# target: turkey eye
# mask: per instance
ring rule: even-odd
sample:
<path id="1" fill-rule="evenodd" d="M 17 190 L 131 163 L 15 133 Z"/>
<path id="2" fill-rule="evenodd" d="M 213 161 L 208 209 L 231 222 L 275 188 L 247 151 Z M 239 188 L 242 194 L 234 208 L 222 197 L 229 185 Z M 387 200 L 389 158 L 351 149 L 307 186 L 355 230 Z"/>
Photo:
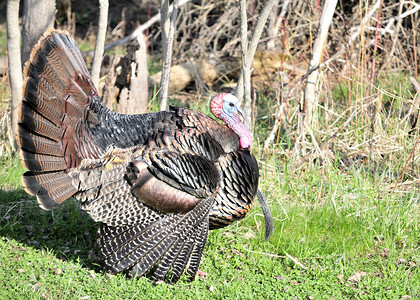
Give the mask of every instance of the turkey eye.
<path id="1" fill-rule="evenodd" d="M 232 103 L 233 102 L 229 103 L 229 106 L 233 107 L 235 105 Z"/>

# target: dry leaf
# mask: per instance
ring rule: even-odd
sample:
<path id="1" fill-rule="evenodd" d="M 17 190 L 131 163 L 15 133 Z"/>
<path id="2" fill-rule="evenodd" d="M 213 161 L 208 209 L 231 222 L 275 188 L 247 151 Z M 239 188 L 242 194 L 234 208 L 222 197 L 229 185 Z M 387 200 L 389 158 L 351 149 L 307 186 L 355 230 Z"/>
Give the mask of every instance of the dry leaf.
<path id="1" fill-rule="evenodd" d="M 387 258 L 389 257 L 390 249 L 386 248 L 384 248 L 382 252 L 381 251 L 380 255 L 382 258 Z"/>
<path id="2" fill-rule="evenodd" d="M 32 272 L 29 276 L 31 281 L 37 281 L 37 278 L 36 277 Z"/>
<path id="3" fill-rule="evenodd" d="M 58 268 L 56 270 L 55 268 L 54 274 L 57 275 L 61 275 L 63 273 L 62 269 Z"/>
<path id="4" fill-rule="evenodd" d="M 96 276 L 94 271 L 92 270 L 89 271 L 90 276 L 94 279 L 96 279 Z"/>
<path id="5" fill-rule="evenodd" d="M 349 281 L 351 281 L 357 283 L 361 280 L 361 278 L 367 275 L 367 273 L 365 272 L 356 272 L 356 273 L 349 277 L 348 280 Z"/>

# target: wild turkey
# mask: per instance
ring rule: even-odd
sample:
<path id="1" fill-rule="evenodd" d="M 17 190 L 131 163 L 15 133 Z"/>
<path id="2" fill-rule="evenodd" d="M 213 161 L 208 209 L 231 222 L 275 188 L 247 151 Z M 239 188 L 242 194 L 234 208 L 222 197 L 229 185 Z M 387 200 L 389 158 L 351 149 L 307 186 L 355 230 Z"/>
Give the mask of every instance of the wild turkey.
<path id="1" fill-rule="evenodd" d="M 98 96 L 80 52 L 75 43 L 65 31 L 50 29 L 41 37 L 24 69 L 25 81 L 17 134 L 22 163 L 29 170 L 23 176 L 24 185 L 28 193 L 35 195 L 41 207 L 49 211 L 71 196 L 80 200 L 81 206 L 94 220 L 102 223 L 98 232 L 99 256 L 105 269 L 113 273 L 125 271 L 132 275 L 141 276 L 148 273 L 155 279 L 176 282 L 185 270 L 192 277 L 196 276 L 209 230 L 224 227 L 244 217 L 251 207 L 258 185 L 258 167 L 254 156 L 250 153 L 251 139 L 249 132 L 240 120 L 241 110 L 234 95 L 222 93 L 211 99 L 211 112 L 228 125 L 222 125 L 204 114 L 184 108 L 171 107 L 169 111 L 137 115 L 123 115 L 111 111 L 103 104 Z"/>

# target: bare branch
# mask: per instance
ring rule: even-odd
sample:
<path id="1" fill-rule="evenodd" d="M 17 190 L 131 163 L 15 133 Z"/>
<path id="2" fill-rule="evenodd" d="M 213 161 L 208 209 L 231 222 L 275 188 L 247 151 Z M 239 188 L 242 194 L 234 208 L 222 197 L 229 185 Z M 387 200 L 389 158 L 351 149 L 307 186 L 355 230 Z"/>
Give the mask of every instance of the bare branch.
<path id="1" fill-rule="evenodd" d="M 284 0 L 282 6 L 279 16 L 278 16 L 273 29 L 271 30 L 269 39 L 270 39 L 267 43 L 267 49 L 274 49 L 275 45 L 274 40 L 271 38 L 277 36 L 280 29 L 282 23 L 286 14 L 290 1 L 291 0 Z"/>
<path id="2" fill-rule="evenodd" d="M 151 18 L 145 23 L 136 28 L 131 34 L 122 39 L 118 40 L 106 45 L 105 47 L 105 51 L 107 51 L 112 48 L 118 46 L 122 45 L 131 41 L 137 38 L 140 33 L 143 33 L 143 31 L 150 27 L 155 23 L 161 20 L 161 13 L 157 14 Z M 191 1 L 192 0 L 179 0 L 178 4 L 178 8 L 179 7 Z M 169 13 L 171 13 L 173 9 L 173 5 L 169 6 Z"/>
<path id="3" fill-rule="evenodd" d="M 9 78 L 11 89 L 11 123 L 12 133 L 16 132 L 18 116 L 17 109 L 22 97 L 22 84 L 23 80 L 22 75 L 20 45 L 19 15 L 19 0 L 8 0 L 7 5 L 7 44 L 8 56 Z M 17 146 L 15 138 L 13 134 L 10 142 L 14 151 L 17 149 Z"/>
<path id="4" fill-rule="evenodd" d="M 403 19 L 408 16 L 414 14 L 418 11 L 420 10 L 420 4 L 410 1 L 403 1 L 405 2 L 401 2 L 401 6 L 405 4 L 410 4 L 414 6 L 412 9 L 407 11 L 402 14 L 383 21 L 382 24 L 387 24 L 385 23 L 393 22 L 400 19 Z"/>
<path id="5" fill-rule="evenodd" d="M 273 7 L 276 2 L 275 0 L 267 0 L 264 4 L 261 10 L 253 31 L 251 35 L 251 39 L 250 44 L 248 47 L 248 54 L 247 61 L 249 65 L 250 68 L 251 66 L 251 62 L 253 61 L 257 47 L 259 42 L 267 20 Z"/>
<path id="6" fill-rule="evenodd" d="M 410 75 L 409 80 L 411 83 L 413 87 L 414 88 L 417 95 L 416 97 L 419 98 L 420 94 L 420 83 L 413 77 L 411 76 Z"/>
<path id="7" fill-rule="evenodd" d="M 135 56 L 136 66 L 133 67 L 137 69 L 133 72 L 136 76 L 132 75 L 130 87 L 131 91 L 130 95 L 135 101 L 136 105 L 138 108 L 139 113 L 145 113 L 147 105 L 148 97 L 148 80 L 147 57 L 147 50 L 145 38 L 143 34 L 139 33 L 138 37 L 139 49 L 135 52 Z"/>
<path id="8" fill-rule="evenodd" d="M 108 10 L 109 4 L 108 0 L 99 0 L 100 13 L 99 16 L 98 31 L 97 35 L 93 60 L 91 73 L 93 82 L 96 87 L 98 87 L 100 73 L 102 62 L 102 56 L 103 58 L 105 40 L 107 27 L 108 14 Z"/>
<path id="9" fill-rule="evenodd" d="M 359 26 L 352 28 L 353 32 L 351 36 L 349 37 L 347 46 L 351 46 L 356 39 L 360 34 L 365 25 L 373 15 L 377 9 L 378 9 L 380 4 L 380 0 L 377 0 L 377 1 L 368 13 L 362 20 Z M 342 45 L 341 49 L 329 59 L 322 64 L 325 65 L 336 59 L 345 53 L 346 49 L 346 45 Z"/>

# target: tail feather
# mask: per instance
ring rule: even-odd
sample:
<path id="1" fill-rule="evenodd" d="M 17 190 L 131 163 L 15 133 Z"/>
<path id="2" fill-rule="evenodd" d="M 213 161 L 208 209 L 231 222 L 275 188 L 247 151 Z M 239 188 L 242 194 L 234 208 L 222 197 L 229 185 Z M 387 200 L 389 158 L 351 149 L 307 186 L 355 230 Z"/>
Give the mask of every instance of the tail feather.
<path id="1" fill-rule="evenodd" d="M 51 209 L 71 196 L 77 191 L 72 185 L 72 178 L 64 173 L 38 173 L 29 171 L 25 173 L 23 178 L 25 187 L 27 192 L 37 196 L 38 202 L 46 209 Z"/>
<path id="2" fill-rule="evenodd" d="M 31 105 L 31 109 L 35 112 L 41 115 L 53 123 L 57 126 L 61 126 L 64 105 L 62 100 L 53 87 L 47 82 L 39 79 L 35 80 L 34 77 L 28 77 L 24 83 L 23 90 L 23 96 L 26 102 Z"/>
<path id="3" fill-rule="evenodd" d="M 50 210 L 70 197 L 76 192 L 78 192 L 72 186 L 68 185 L 59 188 L 47 190 L 43 188 L 36 194 L 38 202 L 44 209 L 49 210 Z M 54 201 L 51 200 L 54 199 Z"/>
<path id="4" fill-rule="evenodd" d="M 117 240 L 114 241 L 114 245 L 118 247 L 117 251 L 114 251 L 111 255 L 104 259 L 104 263 L 113 273 L 117 273 L 133 266 L 138 261 L 143 259 L 146 255 L 163 241 L 165 237 L 169 235 L 167 227 L 169 228 L 172 220 L 166 219 L 162 219 L 143 230 L 139 227 L 142 225 L 134 225 L 127 236 L 123 237 L 127 240 L 123 245 L 119 244 Z M 139 272 L 141 277 L 147 270 L 143 272 Z"/>
<path id="5" fill-rule="evenodd" d="M 159 262 L 159 265 L 163 263 L 158 261 L 161 259 L 164 254 L 168 252 L 176 241 L 177 237 L 175 236 L 171 236 L 166 238 L 165 238 L 154 246 L 148 253 L 142 256 L 140 260 L 138 258 L 134 261 L 138 261 L 134 268 L 131 271 L 131 275 L 141 276 L 145 274 L 155 266 Z"/>
<path id="6" fill-rule="evenodd" d="M 25 168 L 35 172 L 40 172 L 59 171 L 67 168 L 67 164 L 65 160 L 64 157 L 59 157 L 48 155 L 38 154 L 25 151 L 21 149 L 21 160 Z"/>
<path id="7" fill-rule="evenodd" d="M 59 142 L 53 140 L 45 137 L 41 135 L 34 134 L 26 130 L 22 127 L 19 127 L 19 145 L 23 150 L 41 154 L 45 154 L 53 156 L 63 156 L 63 151 Z"/>
<path id="8" fill-rule="evenodd" d="M 68 186 L 72 184 L 72 178 L 64 173 L 43 173 L 39 174 L 32 172 L 27 172 L 24 177 L 25 185 L 29 192 L 36 194 L 43 188 L 50 190 L 61 188 L 65 186 Z"/>
<path id="9" fill-rule="evenodd" d="M 26 70 L 31 70 L 35 72 L 39 72 L 47 81 L 55 85 L 60 83 L 64 85 L 63 92 L 67 89 L 65 89 L 69 77 L 74 77 L 77 71 L 81 72 L 89 76 L 89 74 L 80 52 L 73 40 L 68 36 L 66 32 L 50 29 L 44 33 L 39 42 L 35 46 L 32 52 L 29 60 L 26 64 Z"/>
<path id="10" fill-rule="evenodd" d="M 32 107 L 26 102 L 22 102 L 21 108 L 19 114 L 19 118 L 21 123 L 26 127 L 26 131 L 31 132 L 35 132 L 39 135 L 50 138 L 55 141 L 60 141 L 62 134 L 60 127 L 56 126 L 55 124 L 38 113 L 38 112 L 34 111 Z M 18 132 L 18 136 L 22 137 L 23 132 Z M 19 128 L 23 127 L 23 125 L 20 127 Z"/>
<path id="11" fill-rule="evenodd" d="M 91 81 L 90 76 L 79 49 L 65 31 L 49 29 L 40 39 L 33 49 L 29 61 L 25 63 L 24 72 L 25 80 L 24 85 L 23 100 L 20 109 L 17 136 L 18 143 L 21 149 L 21 157 L 23 165 L 30 170 L 23 177 L 23 181 L 28 191 L 37 197 L 42 208 L 51 209 L 77 192 L 67 174 L 71 170 L 79 165 L 83 158 L 79 149 L 81 148 L 77 130 L 81 130 L 80 124 L 89 117 L 87 111 L 92 100 L 92 96 L 96 94 L 96 90 Z M 54 182 L 61 182 L 60 185 L 53 185 Z M 89 140 L 85 136 L 83 141 Z"/>

